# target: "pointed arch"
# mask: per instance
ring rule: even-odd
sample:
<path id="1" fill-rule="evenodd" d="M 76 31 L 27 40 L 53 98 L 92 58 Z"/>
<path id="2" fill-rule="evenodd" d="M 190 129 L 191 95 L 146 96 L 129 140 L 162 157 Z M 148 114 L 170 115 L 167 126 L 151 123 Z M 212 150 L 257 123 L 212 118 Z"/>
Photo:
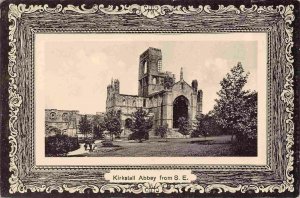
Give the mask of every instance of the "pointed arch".
<path id="1" fill-rule="evenodd" d="M 189 119 L 188 111 L 189 107 L 189 101 L 185 96 L 181 95 L 176 98 L 175 99 L 173 103 L 173 128 L 178 128 L 178 119 L 181 117 L 186 117 L 184 118 Z"/>

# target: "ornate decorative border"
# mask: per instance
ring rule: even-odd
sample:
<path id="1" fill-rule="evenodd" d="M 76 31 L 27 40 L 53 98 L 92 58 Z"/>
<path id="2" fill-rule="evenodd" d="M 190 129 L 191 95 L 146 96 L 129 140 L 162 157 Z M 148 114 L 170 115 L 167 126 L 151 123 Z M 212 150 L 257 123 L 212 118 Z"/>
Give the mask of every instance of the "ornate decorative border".
<path id="1" fill-rule="evenodd" d="M 40 171 L 47 170 L 77 170 L 82 169 L 87 170 L 116 170 L 121 169 L 125 170 L 130 169 L 149 169 L 149 167 L 152 169 L 171 169 L 182 170 L 187 169 L 208 170 L 212 170 L 216 171 L 220 170 L 241 171 L 241 170 L 246 171 L 253 170 L 266 171 L 270 171 L 270 154 L 266 155 L 268 163 L 265 165 L 254 165 L 242 164 L 236 165 L 224 164 L 220 165 L 210 164 L 203 165 L 199 164 L 175 164 L 169 165 L 170 164 L 145 165 L 132 165 L 128 166 L 124 165 L 92 165 L 88 166 L 84 165 L 71 165 L 61 166 L 52 165 L 34 166 L 33 168 Z M 177 30 L 175 31 L 171 29 L 169 30 L 155 30 L 151 29 L 147 30 L 114 30 L 92 29 L 83 29 L 85 30 L 59 28 L 57 29 L 47 29 L 40 28 L 32 30 L 32 38 L 35 38 L 35 34 L 52 33 L 100 33 L 125 33 L 129 34 L 148 33 L 174 33 L 172 34 L 181 33 L 210 33 L 212 32 L 206 29 L 188 30 Z M 269 28 L 252 28 L 230 29 L 226 29 L 218 30 L 221 32 L 249 32 L 253 31 L 257 32 L 261 32 L 269 34 Z M 34 153 L 34 142 L 32 142 L 31 147 L 32 153 Z M 34 50 L 34 40 L 32 42 L 31 49 L 32 53 Z M 32 64 L 34 61 L 33 56 L 31 60 Z M 33 155 L 33 162 L 35 162 L 35 159 Z M 270 138 L 266 139 L 269 143 Z"/>
<path id="2" fill-rule="evenodd" d="M 45 192 L 49 193 L 54 190 L 60 192 L 67 191 L 71 193 L 77 192 L 82 193 L 87 189 L 91 190 L 95 193 L 103 193 L 106 191 L 112 192 L 149 193 L 180 193 L 184 191 L 204 193 L 208 193 L 215 189 L 218 192 L 232 192 L 230 193 L 240 192 L 244 193 L 251 190 L 256 193 L 261 192 L 273 192 L 277 191 L 281 193 L 287 191 L 294 192 L 294 176 L 292 173 L 294 160 L 292 147 L 294 143 L 293 135 L 294 131 L 293 115 L 294 107 L 294 99 L 293 80 L 294 74 L 293 63 L 294 61 L 292 53 L 293 41 L 293 29 L 291 25 L 294 19 L 293 9 L 293 5 L 284 6 L 280 5 L 275 8 L 272 6 L 260 6 L 254 5 L 247 9 L 243 4 L 238 8 L 232 5 L 226 6 L 220 5 L 218 9 L 214 10 L 208 5 L 196 7 L 191 6 L 185 7 L 181 6 L 161 5 L 125 5 L 115 6 L 94 5 L 90 8 L 86 8 L 84 4 L 80 6 L 69 5 L 65 6 L 58 4 L 56 7 L 52 8 L 47 5 L 32 5 L 18 4 L 20 5 L 10 4 L 8 16 L 10 24 L 9 27 L 9 42 L 10 50 L 8 54 L 9 62 L 8 66 L 9 80 L 9 128 L 10 132 L 9 141 L 11 148 L 9 155 L 10 159 L 10 166 L 9 170 L 12 174 L 9 180 L 10 186 L 9 193 L 24 193 L 30 190 L 33 192 Z M 14 69 L 17 67 L 17 46 L 16 48 L 17 39 L 15 34 L 17 27 L 17 22 L 23 15 L 35 12 L 58 13 L 66 13 L 70 12 L 74 13 L 85 14 L 98 13 L 103 14 L 116 15 L 133 14 L 151 19 L 157 17 L 167 15 L 195 15 L 204 13 L 213 15 L 231 13 L 237 14 L 244 13 L 279 13 L 284 21 L 285 30 L 286 36 L 285 41 L 286 45 L 285 50 L 285 58 L 287 62 L 284 68 L 288 71 L 284 84 L 284 89 L 281 94 L 281 99 L 286 106 L 285 110 L 287 115 L 285 120 L 286 128 L 286 142 L 287 162 L 285 172 L 286 180 L 280 184 L 263 186 L 247 185 L 239 185 L 234 187 L 221 184 L 197 185 L 199 184 L 169 184 L 161 183 L 151 184 L 147 183 L 133 184 L 105 184 L 101 186 L 91 185 L 82 185 L 70 187 L 66 185 L 58 186 L 48 186 L 24 185 L 19 176 L 18 161 L 17 153 L 19 148 L 17 143 L 17 139 L 20 132 L 16 127 L 16 123 L 18 119 L 19 112 L 23 99 L 19 92 L 16 82 L 17 74 Z"/>

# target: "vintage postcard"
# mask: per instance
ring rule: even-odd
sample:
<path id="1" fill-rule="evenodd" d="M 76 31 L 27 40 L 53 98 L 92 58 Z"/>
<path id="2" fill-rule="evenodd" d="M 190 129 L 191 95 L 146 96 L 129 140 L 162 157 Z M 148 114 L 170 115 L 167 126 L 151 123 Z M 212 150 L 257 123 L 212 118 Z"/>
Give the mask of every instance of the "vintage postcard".
<path id="1" fill-rule="evenodd" d="M 249 195 L 255 193 L 273 196 L 295 196 L 298 192 L 295 148 L 297 127 L 295 120 L 298 116 L 295 107 L 298 101 L 296 88 L 298 63 L 293 50 L 299 44 L 295 37 L 295 13 L 299 6 L 296 1 L 277 3 L 223 5 L 217 1 L 209 5 L 196 2 L 192 4 L 152 3 L 99 3 L 60 2 L 54 3 L 6 1 L 2 5 L 3 49 L 1 71 L 3 77 L 3 116 L 4 142 L 10 148 L 4 161 L 9 165 L 9 170 L 4 171 L 4 179 L 7 184 L 6 193 L 10 196 L 18 196 L 24 193 L 45 194 L 58 193 L 72 193 L 76 196 L 85 193 L 107 194 L 119 196 L 141 195 L 156 196 L 174 195 L 212 196 L 217 193 L 223 196 Z"/>

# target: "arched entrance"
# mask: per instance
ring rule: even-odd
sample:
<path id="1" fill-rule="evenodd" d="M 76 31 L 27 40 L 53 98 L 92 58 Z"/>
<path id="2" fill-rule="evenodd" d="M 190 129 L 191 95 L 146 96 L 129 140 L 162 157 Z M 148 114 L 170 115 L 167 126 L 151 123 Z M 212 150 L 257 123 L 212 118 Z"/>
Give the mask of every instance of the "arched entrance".
<path id="1" fill-rule="evenodd" d="M 125 126 L 124 127 L 128 129 L 131 128 L 132 124 L 132 122 L 133 122 L 131 118 L 127 118 L 125 121 Z"/>
<path id="2" fill-rule="evenodd" d="M 188 119 L 188 108 L 189 102 L 187 98 L 185 96 L 181 95 L 182 96 L 178 96 L 174 101 L 173 106 L 173 128 L 178 128 L 178 119 L 181 117 L 186 117 L 184 118 Z"/>
<path id="3" fill-rule="evenodd" d="M 127 137 L 131 132 L 131 130 L 130 130 L 132 126 L 133 121 L 132 120 L 131 118 L 127 118 L 126 120 L 125 118 L 124 129 L 123 133 L 124 137 Z"/>

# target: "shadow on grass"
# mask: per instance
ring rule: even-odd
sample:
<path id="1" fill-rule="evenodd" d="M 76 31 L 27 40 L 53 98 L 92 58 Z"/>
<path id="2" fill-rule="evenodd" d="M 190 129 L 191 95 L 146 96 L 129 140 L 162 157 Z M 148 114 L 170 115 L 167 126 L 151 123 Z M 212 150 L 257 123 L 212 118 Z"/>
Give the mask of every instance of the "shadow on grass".
<path id="1" fill-rule="evenodd" d="M 191 141 L 187 143 L 196 144 L 206 145 L 210 145 L 216 142 L 212 141 L 213 140 L 193 140 L 195 141 Z"/>
<path id="2" fill-rule="evenodd" d="M 122 147 L 119 145 L 110 144 L 108 145 L 103 145 L 99 148 L 103 147 L 107 148 L 116 147 Z"/>
<path id="3" fill-rule="evenodd" d="M 86 157 L 86 154 L 80 154 L 76 155 L 70 155 L 66 157 Z"/>
<path id="4" fill-rule="evenodd" d="M 219 142 L 212 140 L 197 140 L 193 141 L 187 142 L 193 144 L 208 145 L 223 144 L 230 144 L 230 142 Z"/>
<path id="5" fill-rule="evenodd" d="M 240 141 L 236 141 L 232 144 L 232 148 L 235 153 L 239 156 L 256 156 L 258 155 L 257 150 L 257 140 L 253 141 L 249 141 L 245 142 Z"/>
<path id="6" fill-rule="evenodd" d="M 141 144 L 146 143 L 150 143 L 150 141 L 149 140 L 145 140 L 141 142 L 137 140 L 129 140 L 125 143 L 136 143 Z"/>
<path id="7" fill-rule="evenodd" d="M 169 141 L 165 139 L 166 140 L 159 140 L 156 142 L 169 142 Z"/>

